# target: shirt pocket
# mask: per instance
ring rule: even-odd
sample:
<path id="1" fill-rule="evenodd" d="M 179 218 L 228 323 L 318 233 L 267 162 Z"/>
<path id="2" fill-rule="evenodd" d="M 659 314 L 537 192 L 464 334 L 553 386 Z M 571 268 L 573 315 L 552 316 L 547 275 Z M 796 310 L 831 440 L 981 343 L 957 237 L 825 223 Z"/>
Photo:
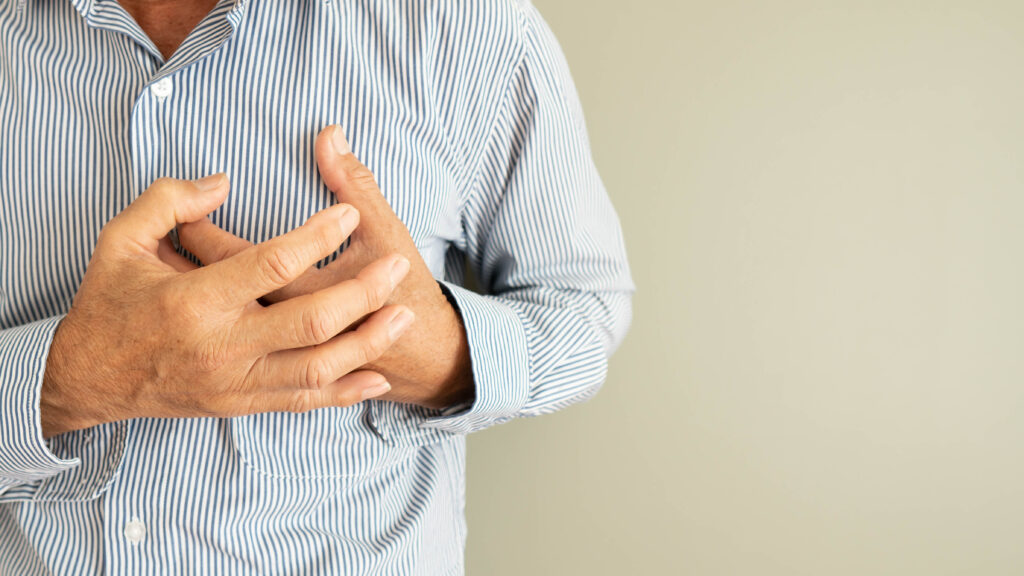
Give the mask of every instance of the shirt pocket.
<path id="1" fill-rule="evenodd" d="M 320 409 L 301 414 L 276 412 L 257 414 L 229 419 L 231 439 L 240 458 L 247 467 L 263 475 L 283 479 L 356 478 L 370 475 L 381 469 L 395 464 L 412 455 L 410 449 L 386 440 L 380 429 L 381 401 L 370 400 L 350 407 Z"/>

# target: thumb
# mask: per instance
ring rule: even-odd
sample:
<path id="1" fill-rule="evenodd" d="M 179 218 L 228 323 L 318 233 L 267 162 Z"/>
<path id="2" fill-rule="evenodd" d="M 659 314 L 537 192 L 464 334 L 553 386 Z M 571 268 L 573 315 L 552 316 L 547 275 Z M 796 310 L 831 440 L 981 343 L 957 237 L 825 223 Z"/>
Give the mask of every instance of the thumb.
<path id="1" fill-rule="evenodd" d="M 364 221 L 371 220 L 376 216 L 386 216 L 392 209 L 381 193 L 373 173 L 352 154 L 349 144 L 341 127 L 336 124 L 323 129 L 318 135 L 315 144 L 315 154 L 320 174 L 328 188 L 334 192 L 338 201 L 351 204 L 359 210 Z"/>
<path id="2" fill-rule="evenodd" d="M 179 224 L 198 220 L 213 211 L 225 201 L 229 189 L 227 177 L 222 172 L 195 181 L 161 178 L 153 182 L 150 187 L 124 210 L 108 223 L 103 232 L 104 236 L 133 241 L 156 255 L 160 240 Z"/>

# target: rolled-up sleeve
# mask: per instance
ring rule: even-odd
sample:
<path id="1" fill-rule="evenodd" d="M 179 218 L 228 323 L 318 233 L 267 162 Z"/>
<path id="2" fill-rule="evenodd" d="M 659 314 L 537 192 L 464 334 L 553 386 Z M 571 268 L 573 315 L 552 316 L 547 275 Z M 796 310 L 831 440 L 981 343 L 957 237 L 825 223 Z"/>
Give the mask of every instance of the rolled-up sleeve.
<path id="1" fill-rule="evenodd" d="M 423 426 L 466 434 L 518 417 L 546 414 L 593 396 L 605 381 L 608 358 L 624 338 L 631 320 L 631 301 L 634 290 L 619 220 L 593 161 L 581 107 L 564 57 L 548 26 L 531 5 L 523 4 L 523 50 L 501 104 L 462 213 L 468 260 L 483 292 L 478 294 L 450 281 L 440 283 L 462 317 L 468 339 L 476 394 L 474 401 L 424 421 Z"/>

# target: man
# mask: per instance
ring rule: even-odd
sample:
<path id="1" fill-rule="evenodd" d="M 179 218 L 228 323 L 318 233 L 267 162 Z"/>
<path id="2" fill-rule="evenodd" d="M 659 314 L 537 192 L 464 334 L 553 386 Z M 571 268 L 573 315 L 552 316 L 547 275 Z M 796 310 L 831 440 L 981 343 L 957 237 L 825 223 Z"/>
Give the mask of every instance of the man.
<path id="1" fill-rule="evenodd" d="M 604 380 L 607 360 L 629 326 L 632 285 L 617 219 L 591 160 L 581 111 L 560 49 L 542 19 L 526 0 L 200 1 L 0 0 L 0 574 L 280 573 L 285 574 L 457 574 L 463 572 L 465 434 L 518 417 L 546 414 L 593 395 Z M 484 295 L 461 287 L 468 259 Z"/>

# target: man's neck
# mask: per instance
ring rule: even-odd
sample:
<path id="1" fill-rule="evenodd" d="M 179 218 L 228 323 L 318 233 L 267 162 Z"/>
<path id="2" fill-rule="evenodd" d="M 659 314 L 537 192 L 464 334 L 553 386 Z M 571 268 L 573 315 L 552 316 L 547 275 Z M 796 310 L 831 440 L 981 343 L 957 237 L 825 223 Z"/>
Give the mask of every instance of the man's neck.
<path id="1" fill-rule="evenodd" d="M 130 14 L 158 48 L 166 61 L 195 27 L 217 4 L 217 0 L 118 0 L 122 7 Z"/>

